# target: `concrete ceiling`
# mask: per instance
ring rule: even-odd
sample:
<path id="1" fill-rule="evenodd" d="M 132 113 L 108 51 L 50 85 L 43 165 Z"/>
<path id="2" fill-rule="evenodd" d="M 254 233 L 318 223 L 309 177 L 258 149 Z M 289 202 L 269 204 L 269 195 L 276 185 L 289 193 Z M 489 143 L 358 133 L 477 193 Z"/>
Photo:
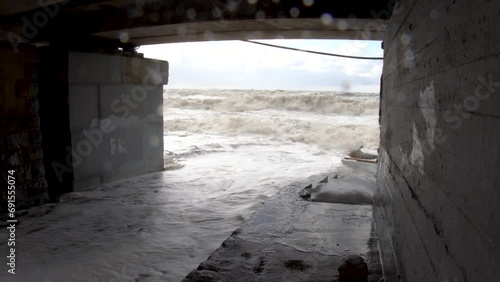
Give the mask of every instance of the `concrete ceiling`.
<path id="1" fill-rule="evenodd" d="M 12 41 L 12 34 L 18 35 L 25 43 L 47 42 L 53 44 L 81 45 L 100 44 L 108 44 L 116 46 L 133 46 L 164 43 L 212 40 L 293 38 L 316 39 L 357 39 L 380 40 L 385 30 L 385 20 L 390 16 L 392 8 L 389 0 L 375 0 L 367 2 L 359 0 L 332 1 L 328 0 L 230 0 L 220 1 L 186 0 L 177 1 L 169 0 L 7 0 L 0 2 L 0 41 Z"/>

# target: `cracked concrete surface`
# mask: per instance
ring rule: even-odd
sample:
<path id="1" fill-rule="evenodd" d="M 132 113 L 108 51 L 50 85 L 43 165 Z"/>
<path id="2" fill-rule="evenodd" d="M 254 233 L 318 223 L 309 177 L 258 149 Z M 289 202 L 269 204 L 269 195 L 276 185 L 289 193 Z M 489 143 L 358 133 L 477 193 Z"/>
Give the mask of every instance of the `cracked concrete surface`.
<path id="1" fill-rule="evenodd" d="M 369 270 L 368 281 L 380 281 L 382 272 L 372 218 L 372 205 L 335 203 L 331 198 L 328 202 L 316 202 L 303 200 L 299 195 L 305 184 L 296 184 L 282 190 L 266 202 L 243 227 L 238 229 L 204 262 L 185 277 L 184 282 L 201 281 L 338 281 L 338 268 L 343 258 L 351 254 L 361 255 L 367 263 Z M 338 181 L 333 174 L 329 176 L 329 186 L 335 187 L 335 181 L 342 182 L 343 187 L 349 182 L 355 187 L 362 185 L 372 191 L 375 187 L 375 164 L 347 163 L 351 169 L 339 172 Z M 313 183 L 314 186 L 322 184 Z"/>

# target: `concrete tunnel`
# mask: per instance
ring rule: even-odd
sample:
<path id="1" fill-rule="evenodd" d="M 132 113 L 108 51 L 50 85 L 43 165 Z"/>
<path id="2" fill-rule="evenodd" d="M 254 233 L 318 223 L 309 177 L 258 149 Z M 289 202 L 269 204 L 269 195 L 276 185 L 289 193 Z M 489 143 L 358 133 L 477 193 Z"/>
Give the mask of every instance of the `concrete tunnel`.
<path id="1" fill-rule="evenodd" d="M 0 209 L 8 221 L 10 186 L 9 170 L 16 171 L 15 199 L 17 210 L 57 201 L 61 195 L 133 176 L 163 170 L 163 85 L 168 84 L 169 62 L 146 59 L 135 51 L 136 47 L 150 44 L 197 41 L 271 39 L 346 39 L 383 40 L 384 57 L 380 96 L 380 143 L 377 170 L 377 189 L 373 206 L 373 217 L 385 281 L 497 281 L 500 277 L 500 219 L 498 202 L 500 198 L 500 95 L 500 58 L 500 1 L 433 0 L 364 1 L 229 1 L 225 2 L 133 0 L 61 1 L 8 1 L 0 3 L 0 62 L 1 130 L 0 148 L 2 173 Z M 300 13 L 291 12 L 295 7 Z"/>

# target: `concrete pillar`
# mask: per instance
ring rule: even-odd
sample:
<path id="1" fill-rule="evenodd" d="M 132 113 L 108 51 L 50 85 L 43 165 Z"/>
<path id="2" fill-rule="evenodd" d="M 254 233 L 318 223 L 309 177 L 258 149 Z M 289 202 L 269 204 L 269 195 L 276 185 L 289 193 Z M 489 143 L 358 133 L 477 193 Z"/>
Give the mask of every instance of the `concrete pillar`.
<path id="1" fill-rule="evenodd" d="M 50 50 L 44 55 L 44 67 L 54 75 L 56 79 L 47 79 L 47 84 L 41 89 L 43 104 L 49 112 L 44 112 L 42 119 L 46 118 L 61 127 L 54 125 L 45 131 L 52 136 L 52 158 L 46 160 L 46 165 L 50 171 L 51 177 L 49 184 L 59 185 L 58 191 L 77 190 L 98 185 L 114 180 L 161 170 L 163 169 L 163 86 L 168 80 L 168 63 L 139 57 L 73 52 L 62 52 Z M 59 108 L 54 109 L 52 95 L 58 96 Z"/>
<path id="2" fill-rule="evenodd" d="M 404 0 L 399 2 L 387 28 L 384 43 L 383 89 L 381 103 L 381 139 L 377 194 L 375 201 L 375 217 L 387 281 L 405 281 L 497 281 L 500 276 L 500 216 L 500 189 L 500 115 L 500 64 L 499 17 L 500 3 L 496 1 L 439 0 L 423 1 Z"/>
<path id="3" fill-rule="evenodd" d="M 42 141 L 40 129 L 37 72 L 39 58 L 36 49 L 26 48 L 21 48 L 16 51 L 10 47 L 0 48 L 0 154 L 1 160 L 0 167 L 2 176 L 0 182 L 0 212 L 4 212 L 7 207 L 7 170 L 14 170 L 16 197 L 15 201 L 17 210 L 30 205 L 46 202 L 47 198 L 47 183 L 44 176 L 45 172 L 44 166 L 42 161 L 43 153 L 41 145 Z"/>

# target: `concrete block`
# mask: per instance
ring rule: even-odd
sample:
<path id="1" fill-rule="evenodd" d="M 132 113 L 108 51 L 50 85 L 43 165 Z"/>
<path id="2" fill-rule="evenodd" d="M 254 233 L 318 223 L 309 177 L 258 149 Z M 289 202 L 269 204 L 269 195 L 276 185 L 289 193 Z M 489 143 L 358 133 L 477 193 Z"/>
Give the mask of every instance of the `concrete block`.
<path id="1" fill-rule="evenodd" d="M 87 53 L 70 52 L 69 57 L 69 84 L 136 84 L 143 85 L 149 88 L 150 85 L 162 85 L 168 83 L 168 62 L 141 58 Z"/>
<path id="2" fill-rule="evenodd" d="M 141 119 L 146 116 L 146 102 L 150 97 L 152 91 L 148 91 L 141 85 L 126 84 L 124 85 L 104 85 L 100 86 L 100 92 L 101 118 L 107 118 L 113 116 L 123 118 L 121 119 L 133 117 Z"/>
<path id="3" fill-rule="evenodd" d="M 158 155 L 159 156 L 153 156 L 147 159 L 146 158 L 147 164 L 147 172 L 155 172 L 160 171 L 164 169 L 164 161 L 162 156 Z"/>
<path id="4" fill-rule="evenodd" d="M 106 152 L 107 160 L 111 163 L 113 167 L 119 167 L 128 163 L 137 161 L 143 159 L 143 129 L 141 125 L 137 125 L 132 122 L 124 125 L 117 125 L 117 129 L 106 135 L 105 140 L 107 144 L 108 151 Z"/>
<path id="5" fill-rule="evenodd" d="M 154 89 L 148 92 L 148 96 L 146 100 L 145 99 L 146 106 L 146 110 L 147 116 L 154 114 L 163 119 L 163 86 L 159 86 Z"/>
<path id="6" fill-rule="evenodd" d="M 69 52 L 68 75 L 70 114 L 73 154 L 77 157 L 85 156 L 74 165 L 75 189 L 82 189 L 86 186 L 163 169 L 163 141 L 162 108 L 163 94 L 162 85 L 168 81 L 168 63 L 154 60 L 97 54 Z M 92 147 L 91 152 L 86 153 L 86 147 Z M 98 145 L 93 144 L 92 140 L 99 140 Z"/>
<path id="7" fill-rule="evenodd" d="M 90 84 L 119 84 L 123 83 L 122 74 L 123 74 L 121 61 L 123 57 L 100 54 L 71 52 L 69 53 L 68 72 L 68 82 L 70 85 L 77 84 L 81 84 L 85 85 Z"/>
<path id="8" fill-rule="evenodd" d="M 147 124 L 144 126 L 144 130 L 142 143 L 143 147 L 143 158 L 147 160 L 148 166 L 148 171 L 155 171 L 162 170 L 164 165 L 163 160 L 163 126 L 161 122 L 161 125 L 155 125 Z"/>
<path id="9" fill-rule="evenodd" d="M 136 84 L 141 85 L 147 89 L 150 90 L 155 87 L 165 85 L 163 84 L 168 84 L 169 68 L 168 62 L 149 59 L 133 58 L 127 57 L 123 57 L 122 61 L 124 74 L 123 75 L 123 82 L 127 84 Z"/>
<path id="10" fill-rule="evenodd" d="M 73 166 L 73 171 L 75 179 L 79 179 L 99 174 L 102 169 L 102 163 L 107 153 L 107 147 L 105 135 L 90 135 L 80 132 L 80 133 L 71 133 L 72 150 Z"/>
<path id="11" fill-rule="evenodd" d="M 71 85 L 69 88 L 69 93 L 68 97 L 70 120 L 70 129 L 73 131 L 80 131 L 97 125 L 97 121 L 99 118 L 99 105 L 98 92 L 99 90 L 97 85 Z"/>

